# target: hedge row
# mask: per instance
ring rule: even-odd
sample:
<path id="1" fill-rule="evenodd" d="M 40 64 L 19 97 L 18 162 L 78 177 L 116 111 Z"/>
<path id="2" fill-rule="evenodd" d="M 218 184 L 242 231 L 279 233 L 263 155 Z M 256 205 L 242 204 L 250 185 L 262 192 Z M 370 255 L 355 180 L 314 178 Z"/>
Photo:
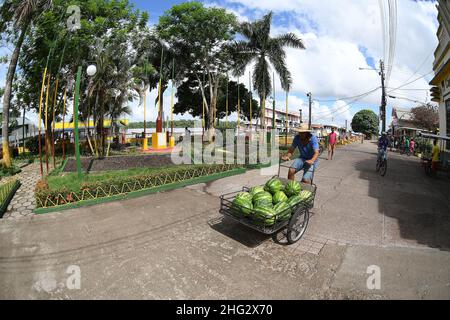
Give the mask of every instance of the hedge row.
<path id="1" fill-rule="evenodd" d="M 20 184 L 19 180 L 14 180 L 6 183 L 0 186 L 0 218 L 4 216 L 2 215 L 5 213 L 10 202 L 18 188 L 19 188 Z"/>
<path id="2" fill-rule="evenodd" d="M 116 178 L 100 181 L 83 183 L 80 190 L 76 192 L 65 188 L 57 190 L 51 190 L 45 182 L 41 182 L 37 184 L 35 192 L 36 204 L 37 208 L 47 208 L 87 200 L 114 196 L 157 187 L 173 183 L 181 182 L 196 178 L 218 173 L 229 171 L 241 167 L 237 165 L 222 164 L 224 165 L 192 165 L 192 167 L 176 169 L 176 168 L 165 171 L 147 174 L 147 175 Z"/>

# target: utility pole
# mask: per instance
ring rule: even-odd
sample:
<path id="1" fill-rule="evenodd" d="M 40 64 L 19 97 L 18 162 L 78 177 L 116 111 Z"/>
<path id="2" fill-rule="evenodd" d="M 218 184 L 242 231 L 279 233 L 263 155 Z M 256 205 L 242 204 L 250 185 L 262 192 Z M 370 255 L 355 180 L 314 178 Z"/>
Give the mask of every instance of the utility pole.
<path id="1" fill-rule="evenodd" d="M 307 95 L 309 99 L 309 118 L 308 127 L 310 131 L 312 128 L 312 95 L 310 91 L 308 94 L 307 92 Z"/>
<path id="2" fill-rule="evenodd" d="M 300 125 L 301 125 L 303 121 L 302 120 L 302 109 L 299 109 L 300 119 Z"/>
<path id="3" fill-rule="evenodd" d="M 380 113 L 382 124 L 382 132 L 386 132 L 386 107 L 387 103 L 386 98 L 385 81 L 384 64 L 383 60 L 380 60 L 380 71 L 379 75 L 381 76 L 382 96 L 381 102 Z"/>

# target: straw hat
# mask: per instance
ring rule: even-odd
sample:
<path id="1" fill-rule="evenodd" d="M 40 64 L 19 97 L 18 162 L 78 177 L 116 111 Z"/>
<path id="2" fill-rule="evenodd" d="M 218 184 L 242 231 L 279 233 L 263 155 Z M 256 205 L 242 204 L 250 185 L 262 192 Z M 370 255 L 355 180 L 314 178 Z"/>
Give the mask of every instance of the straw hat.
<path id="1" fill-rule="evenodd" d="M 313 132 L 314 131 L 310 130 L 308 124 L 302 124 L 298 127 L 296 127 L 292 129 L 293 132 L 302 133 L 308 132 L 309 133 Z"/>

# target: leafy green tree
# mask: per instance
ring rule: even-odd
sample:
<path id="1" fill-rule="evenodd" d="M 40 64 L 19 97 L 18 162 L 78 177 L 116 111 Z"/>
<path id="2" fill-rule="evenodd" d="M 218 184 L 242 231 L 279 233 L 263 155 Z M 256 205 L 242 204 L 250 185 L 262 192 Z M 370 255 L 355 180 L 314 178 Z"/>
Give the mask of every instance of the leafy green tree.
<path id="1" fill-rule="evenodd" d="M 270 36 L 272 17 L 273 15 L 271 11 L 261 19 L 253 22 L 245 22 L 239 25 L 239 32 L 244 38 L 244 40 L 237 41 L 233 47 L 234 59 L 235 62 L 234 67 L 235 74 L 242 76 L 245 71 L 246 67 L 254 63 L 253 72 L 253 85 L 259 96 L 262 107 L 267 96 L 271 94 L 272 83 L 270 73 L 270 63 L 280 78 L 281 84 L 284 90 L 288 91 L 292 82 L 291 74 L 286 65 L 286 53 L 283 47 L 290 47 L 300 49 L 305 49 L 303 41 L 294 34 L 288 33 L 274 37 Z M 261 125 L 265 129 L 265 118 L 261 114 Z"/>
<path id="2" fill-rule="evenodd" d="M 12 165 L 9 149 L 9 136 L 8 132 L 9 120 L 9 114 L 12 95 L 13 80 L 15 75 L 19 57 L 27 32 L 32 24 L 44 10 L 48 9 L 52 0 L 11 0 L 9 1 L 4 1 L 0 9 L 0 32 L 1 38 L 6 37 L 10 42 L 14 43 L 14 50 L 11 56 L 7 73 L 3 99 L 3 115 L 2 124 L 3 140 L 2 144 L 3 150 L 3 165 L 9 168 Z"/>
<path id="3" fill-rule="evenodd" d="M 439 127 L 439 112 L 438 107 L 429 103 L 425 104 L 412 108 L 411 111 L 413 122 L 419 127 L 424 128 L 432 132 L 436 132 Z"/>
<path id="4" fill-rule="evenodd" d="M 30 109 L 38 111 L 40 91 L 43 70 L 47 63 L 47 57 L 51 56 L 48 62 L 48 73 L 51 79 L 49 96 L 54 98 L 49 105 L 49 111 L 56 107 L 55 116 L 61 115 L 63 110 L 63 93 L 67 89 L 68 101 L 71 102 L 73 97 L 74 82 L 78 66 L 83 66 L 79 112 L 79 118 L 86 122 L 93 117 L 97 128 L 92 151 L 99 155 L 104 154 L 105 149 L 103 123 L 104 117 L 118 107 L 118 103 L 127 104 L 136 97 L 136 87 L 139 83 L 140 71 L 153 70 L 147 60 L 142 58 L 141 53 L 146 50 L 140 38 L 148 34 L 148 14 L 134 9 L 127 0 L 81 0 L 76 3 L 81 8 L 81 28 L 74 32 L 68 32 L 65 14 L 68 4 L 66 0 L 53 0 L 52 9 L 44 12 L 35 26 L 31 29 L 20 58 L 20 77 L 18 94 Z M 92 79 L 86 76 L 86 67 L 90 64 L 97 64 L 97 73 Z M 52 112 L 48 113 L 49 130 L 53 121 Z M 58 89 L 55 93 L 57 80 L 59 82 Z M 42 118 L 44 118 L 45 107 L 42 111 Z M 70 106 L 66 105 L 66 110 L 70 110 Z"/>
<path id="5" fill-rule="evenodd" d="M 371 110 L 361 110 L 355 114 L 352 120 L 351 124 L 353 131 L 365 134 L 367 136 L 375 135 L 378 134 L 379 128 L 379 117 Z"/>
<path id="6" fill-rule="evenodd" d="M 174 113 L 179 114 L 183 114 L 187 112 L 194 117 L 198 117 L 202 118 L 203 114 L 203 98 L 198 81 L 193 75 L 191 78 L 185 80 L 177 89 L 177 95 L 178 101 L 174 107 Z M 226 117 L 227 83 L 226 77 L 221 77 L 220 86 L 217 91 L 217 108 L 216 119 L 222 119 Z M 241 119 L 250 120 L 250 93 L 242 83 L 239 85 L 240 107 L 240 113 Z M 238 83 L 230 80 L 228 83 L 228 115 L 234 112 L 237 112 L 238 106 Z M 252 117 L 255 118 L 259 113 L 259 106 L 257 101 L 253 98 L 252 103 Z M 206 94 L 206 99 L 210 99 L 209 92 L 209 84 L 205 81 L 204 86 Z"/>
<path id="7" fill-rule="evenodd" d="M 220 85 L 220 77 L 228 71 L 232 61 L 229 48 L 231 41 L 234 37 L 237 21 L 234 14 L 228 13 L 225 9 L 213 7 L 206 7 L 202 3 L 193 1 L 174 6 L 161 17 L 156 31 L 161 39 L 165 40 L 176 54 L 177 69 L 182 70 L 188 79 L 196 79 L 205 105 L 205 110 L 207 118 L 206 127 L 210 129 L 214 128 L 214 116 L 216 111 L 218 92 Z M 211 142 L 213 135 L 213 130 L 208 130 L 208 138 Z"/>

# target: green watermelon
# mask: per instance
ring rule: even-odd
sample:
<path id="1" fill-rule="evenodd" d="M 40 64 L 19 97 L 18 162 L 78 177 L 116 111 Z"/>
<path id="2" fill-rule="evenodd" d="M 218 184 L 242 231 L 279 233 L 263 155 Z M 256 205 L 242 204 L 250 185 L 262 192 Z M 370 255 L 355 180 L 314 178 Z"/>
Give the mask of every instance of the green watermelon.
<path id="1" fill-rule="evenodd" d="M 281 202 L 277 204 L 273 208 L 277 215 L 277 217 L 279 221 L 283 221 L 290 218 L 292 212 L 290 206 L 285 202 Z"/>
<path id="2" fill-rule="evenodd" d="M 301 192 L 301 185 L 299 182 L 295 181 L 290 181 L 286 184 L 284 192 L 289 197 L 291 197 L 297 195 Z"/>
<path id="3" fill-rule="evenodd" d="M 282 182 L 282 181 L 277 178 L 271 178 L 266 184 L 264 188 L 265 191 L 272 193 L 270 194 L 275 194 L 276 192 L 284 190 L 284 186 Z"/>
<path id="4" fill-rule="evenodd" d="M 273 196 L 273 203 L 276 204 L 281 203 L 279 202 L 284 202 L 288 200 L 288 198 L 284 192 L 282 191 L 277 191 Z"/>
<path id="5" fill-rule="evenodd" d="M 246 216 L 250 215 L 252 213 L 253 207 L 252 202 L 243 198 L 235 198 L 233 202 L 233 208 L 236 213 L 241 213 Z"/>
<path id="6" fill-rule="evenodd" d="M 272 196 L 270 193 L 263 191 L 264 192 L 257 193 L 253 198 L 253 203 L 255 207 L 271 207 L 272 205 Z"/>
<path id="7" fill-rule="evenodd" d="M 312 195 L 312 193 L 311 192 L 307 190 L 302 190 L 304 191 L 301 191 L 299 195 L 302 200 L 302 201 L 306 201 L 310 200 L 310 199 Z"/>
<path id="8" fill-rule="evenodd" d="M 246 192 L 240 192 L 242 193 L 238 193 L 236 197 L 237 198 L 245 199 L 246 200 L 252 202 L 252 195 L 250 193 Z"/>
<path id="9" fill-rule="evenodd" d="M 253 198 L 256 194 L 264 192 L 264 187 L 260 186 L 255 186 L 250 189 L 250 194 Z"/>
<path id="10" fill-rule="evenodd" d="M 255 207 L 254 212 L 254 217 L 257 223 L 261 225 L 270 226 L 274 224 L 276 220 L 276 213 L 273 208 L 261 207 Z"/>
<path id="11" fill-rule="evenodd" d="M 293 196 L 288 199 L 286 203 L 291 207 L 293 207 L 297 205 L 301 202 L 302 202 L 302 198 L 300 196 L 296 195 L 297 196 Z"/>

